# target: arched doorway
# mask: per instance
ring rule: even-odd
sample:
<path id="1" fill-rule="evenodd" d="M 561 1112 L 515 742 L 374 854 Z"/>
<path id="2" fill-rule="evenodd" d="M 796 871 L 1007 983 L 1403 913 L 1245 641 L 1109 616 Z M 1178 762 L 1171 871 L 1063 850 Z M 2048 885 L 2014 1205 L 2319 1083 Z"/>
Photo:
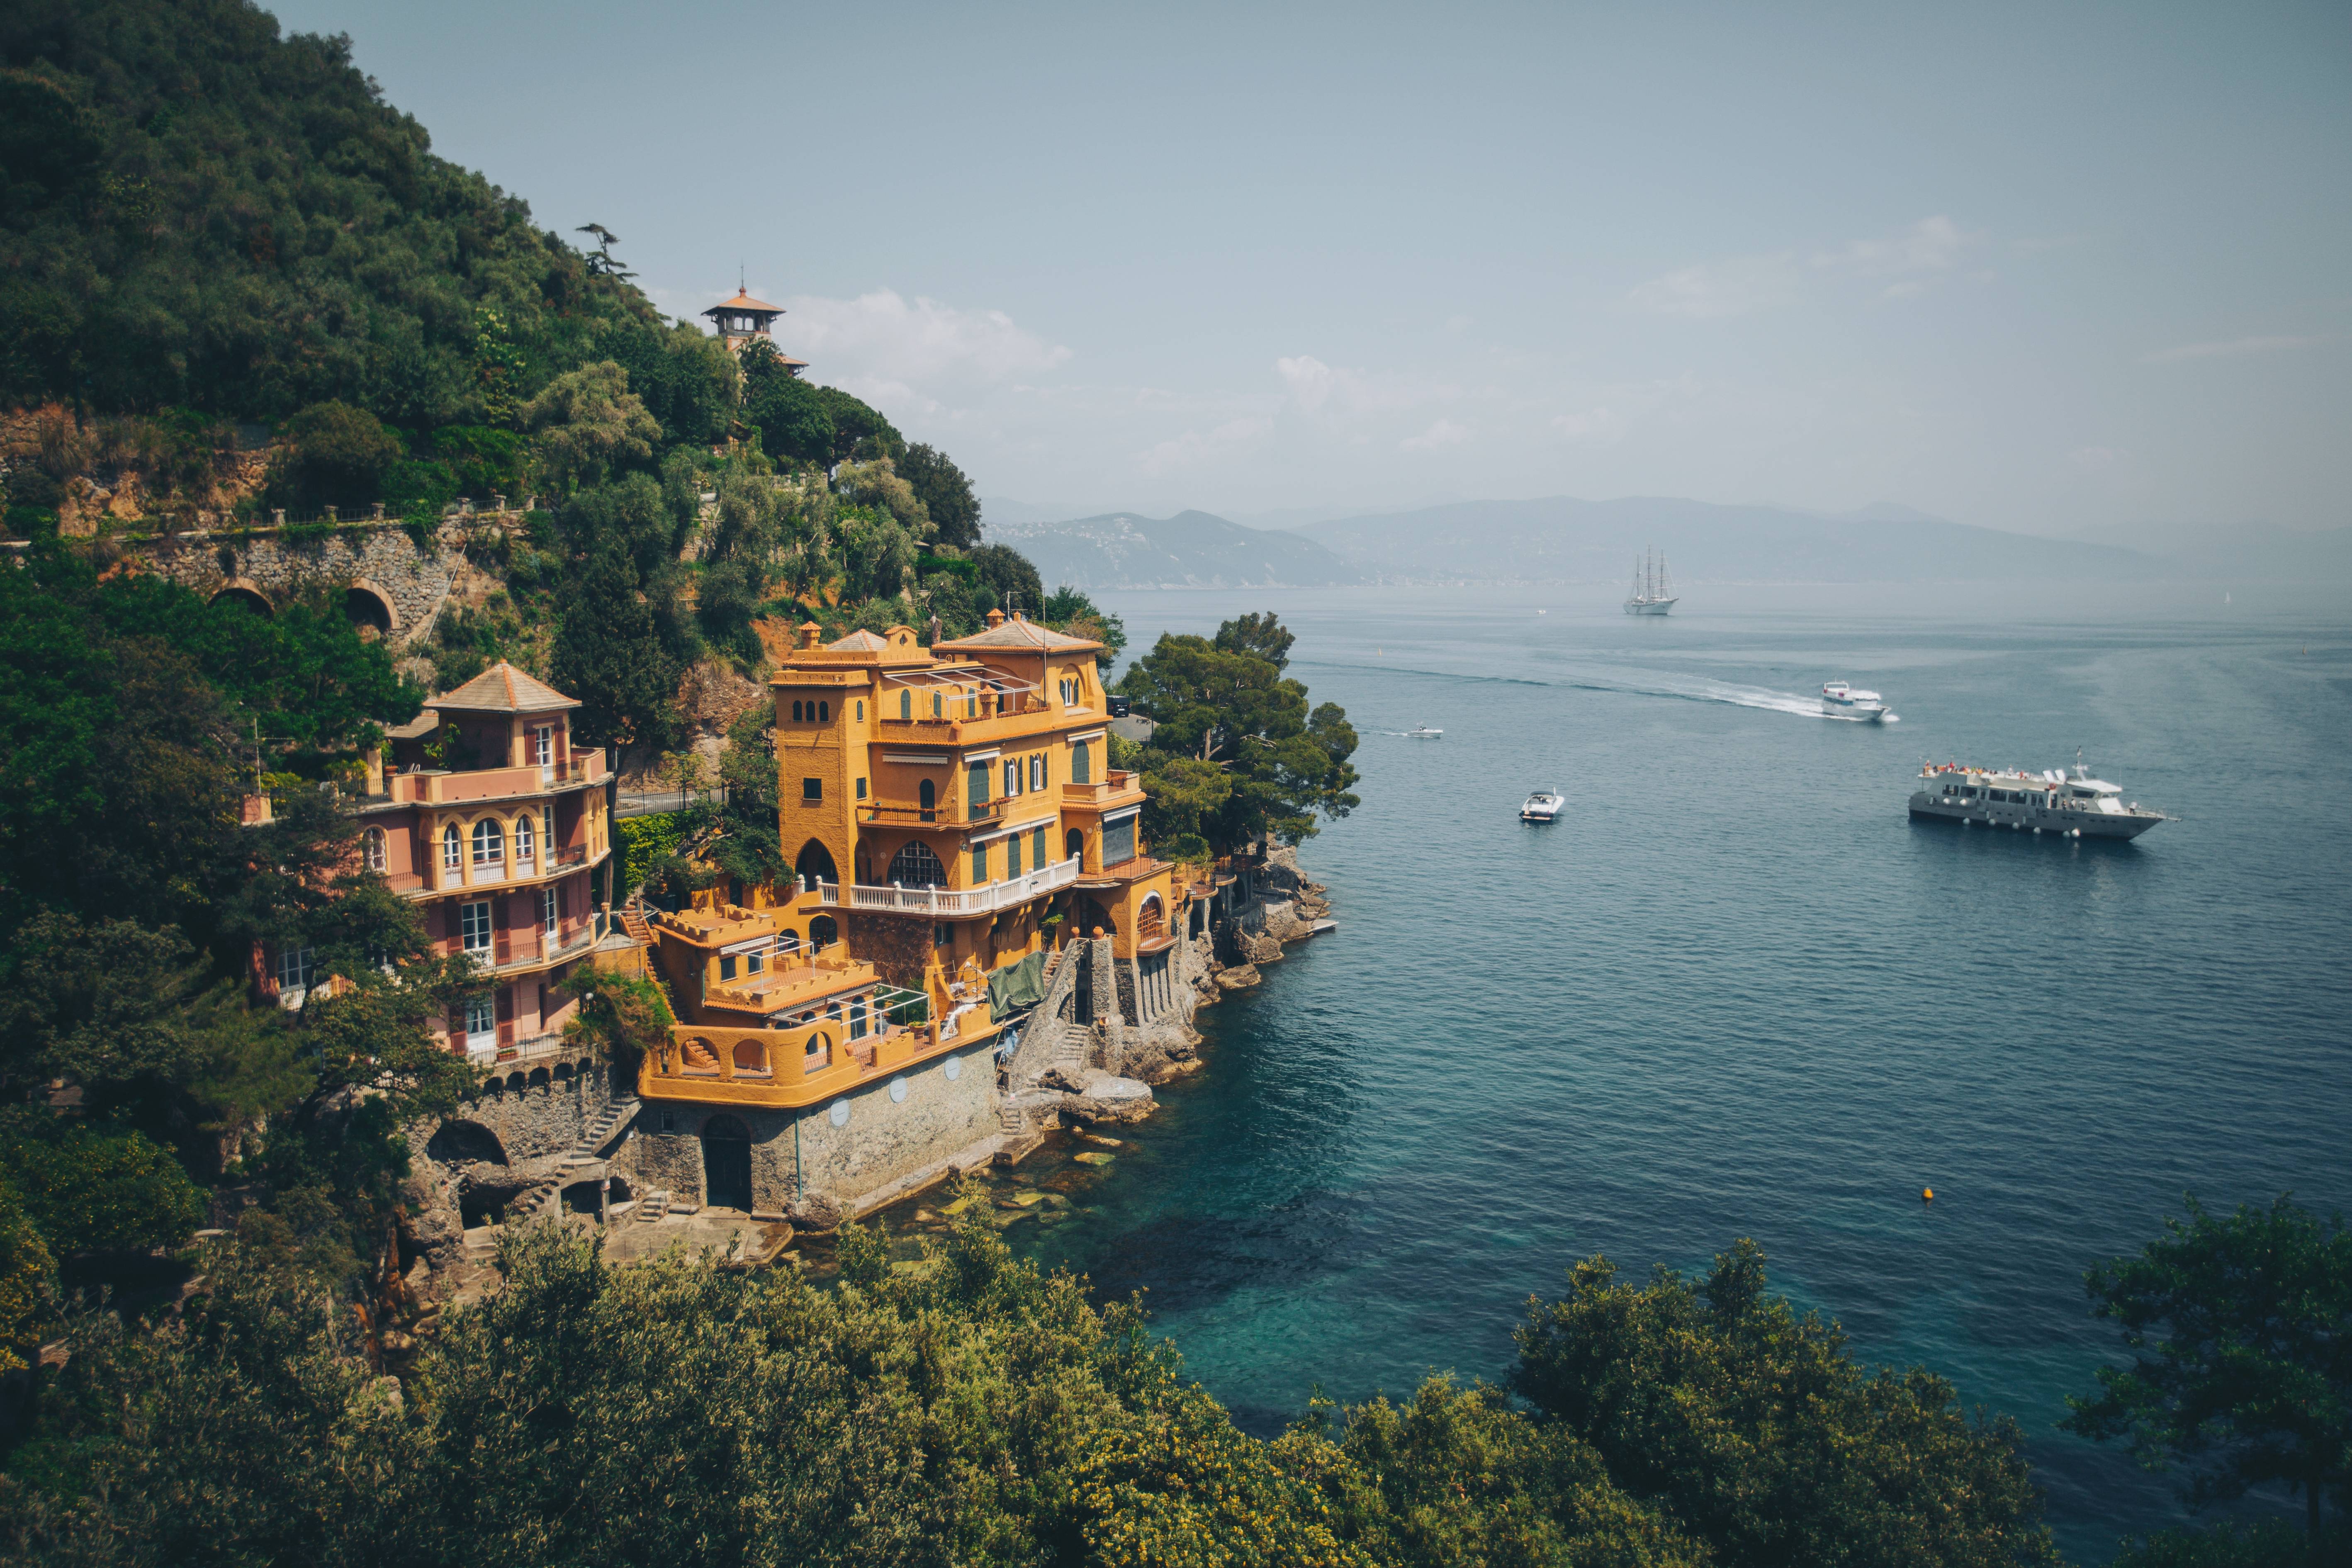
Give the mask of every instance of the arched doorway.
<path id="1" fill-rule="evenodd" d="M 809 943 L 813 952 L 832 946 L 839 940 L 836 922 L 831 915 L 819 914 L 811 919 L 809 930 Z"/>
<path id="2" fill-rule="evenodd" d="M 1101 903 L 1091 896 L 1079 900 L 1076 912 L 1079 933 L 1091 938 L 1097 929 L 1106 936 L 1116 936 L 1118 930 L 1116 921 Z"/>
<path id="3" fill-rule="evenodd" d="M 1080 829 L 1071 828 L 1066 835 L 1066 859 L 1076 859 L 1082 857 L 1084 846 L 1084 834 Z"/>
<path id="4" fill-rule="evenodd" d="M 701 1134 L 705 1183 L 705 1205 L 749 1211 L 752 1208 L 749 1130 L 732 1116 L 715 1115 L 705 1123 Z"/>
<path id="5" fill-rule="evenodd" d="M 344 595 L 344 609 L 347 620 L 358 631 L 362 641 L 373 641 L 387 636 L 394 630 L 394 619 L 390 604 L 372 588 L 355 585 L 347 588 Z"/>
<path id="6" fill-rule="evenodd" d="M 936 784 L 932 779 L 926 777 L 919 782 L 919 804 L 921 822 L 930 822 L 935 820 L 936 795 Z"/>
<path id="7" fill-rule="evenodd" d="M 235 584 L 225 587 L 212 596 L 210 603 L 214 605 L 227 603 L 267 617 L 272 616 L 274 610 L 269 602 L 257 588 L 242 584 Z"/>
<path id="8" fill-rule="evenodd" d="M 804 880 L 839 881 L 835 861 L 828 851 L 820 842 L 813 838 L 805 843 L 799 852 L 795 861 L 795 875 Z"/>
<path id="9" fill-rule="evenodd" d="M 429 1158 L 440 1163 L 478 1163 L 505 1165 L 509 1162 L 499 1138 L 490 1129 L 478 1122 L 463 1120 L 445 1121 L 431 1136 L 426 1150 Z"/>

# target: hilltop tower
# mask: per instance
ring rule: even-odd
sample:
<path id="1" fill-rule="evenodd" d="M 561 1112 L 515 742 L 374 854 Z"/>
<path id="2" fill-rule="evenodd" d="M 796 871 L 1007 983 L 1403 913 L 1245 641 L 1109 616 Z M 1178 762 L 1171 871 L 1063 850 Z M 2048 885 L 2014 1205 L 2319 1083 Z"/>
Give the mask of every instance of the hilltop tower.
<path id="1" fill-rule="evenodd" d="M 712 321 L 720 339 L 730 352 L 740 353 L 746 344 L 762 338 L 773 344 L 772 331 L 773 321 L 785 312 L 782 308 L 755 300 L 740 287 L 738 295 L 701 313 Z M 778 349 L 778 356 L 789 373 L 798 376 L 807 364 Z"/>

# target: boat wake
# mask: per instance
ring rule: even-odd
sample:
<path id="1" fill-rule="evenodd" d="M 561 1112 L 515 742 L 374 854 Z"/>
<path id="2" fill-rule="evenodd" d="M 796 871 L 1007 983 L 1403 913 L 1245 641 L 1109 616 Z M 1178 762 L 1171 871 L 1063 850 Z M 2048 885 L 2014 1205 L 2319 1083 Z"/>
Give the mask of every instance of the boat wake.
<path id="1" fill-rule="evenodd" d="M 1821 698 L 1699 678 L 1682 679 L 1663 677 L 1616 679 L 1574 677 L 1559 682 L 1575 689 L 1734 705 L 1804 718 L 1851 722 L 1869 722 L 1867 717 L 1824 712 Z M 1890 712 L 1880 722 L 1894 723 L 1900 721 Z"/>

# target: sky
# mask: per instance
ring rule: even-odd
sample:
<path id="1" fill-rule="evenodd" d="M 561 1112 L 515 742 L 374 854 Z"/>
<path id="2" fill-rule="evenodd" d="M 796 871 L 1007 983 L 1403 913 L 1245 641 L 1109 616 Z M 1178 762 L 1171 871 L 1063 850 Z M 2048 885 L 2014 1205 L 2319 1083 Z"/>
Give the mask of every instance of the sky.
<path id="1" fill-rule="evenodd" d="M 2308 529 L 2352 524 L 2352 5 L 618 5 L 598 0 L 289 0 L 271 7 L 288 30 L 349 33 L 358 64 L 454 158 L 528 201 L 545 227 L 602 223 L 659 307 L 689 318 L 737 287 L 784 307 L 779 345 L 956 459 L 982 495 L 1083 511 L 1202 510 L 1272 522 L 1482 497 L 1671 495 L 1836 512 L 1885 500 L 1982 525 L 2053 534 L 2258 522 Z"/>

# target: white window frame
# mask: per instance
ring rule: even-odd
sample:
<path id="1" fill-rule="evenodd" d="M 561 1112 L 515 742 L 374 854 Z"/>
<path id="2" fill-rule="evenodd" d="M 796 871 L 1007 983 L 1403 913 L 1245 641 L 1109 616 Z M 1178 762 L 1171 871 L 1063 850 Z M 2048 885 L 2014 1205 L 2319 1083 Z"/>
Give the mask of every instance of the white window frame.
<path id="1" fill-rule="evenodd" d="M 307 991 L 315 980 L 315 948 L 306 946 L 280 948 L 277 962 L 277 978 L 280 992 Z"/>
<path id="2" fill-rule="evenodd" d="M 1008 798 L 1018 795 L 1022 791 L 1022 770 L 1018 759 L 1009 758 L 1003 762 L 1003 795 Z"/>
<path id="3" fill-rule="evenodd" d="M 372 826 L 367 829 L 363 837 L 364 862 L 367 870 L 380 874 L 385 871 L 387 861 L 386 837 L 382 828 Z"/>
<path id="4" fill-rule="evenodd" d="M 533 754 L 535 763 L 542 771 L 551 769 L 554 758 L 554 725 L 541 725 L 532 728 Z"/>
<path id="5" fill-rule="evenodd" d="M 466 998 L 463 1004 L 466 1049 L 468 1056 L 476 1058 L 494 1058 L 497 1050 L 497 1028 L 495 994 L 486 993 Z"/>
<path id="6" fill-rule="evenodd" d="M 442 848 L 442 868 L 446 871 L 461 871 L 465 864 L 465 842 L 464 832 L 457 823 L 451 822 L 444 829 Z"/>
<path id="7" fill-rule="evenodd" d="M 506 847 L 506 835 L 503 823 L 494 817 L 484 817 L 473 823 L 470 837 L 472 848 L 471 862 L 478 867 L 504 865 Z"/>
<path id="8" fill-rule="evenodd" d="M 551 886 L 541 889 L 541 921 L 543 933 L 551 941 L 559 935 L 560 912 L 557 889 Z"/>
<path id="9" fill-rule="evenodd" d="M 458 906 L 461 951 L 468 955 L 490 953 L 494 948 L 495 929 L 491 900 L 484 900 L 462 903 Z"/>
<path id="10" fill-rule="evenodd" d="M 518 814 L 514 823 L 514 860 L 520 866 L 536 864 L 535 840 L 537 837 L 531 813 L 525 811 Z"/>

